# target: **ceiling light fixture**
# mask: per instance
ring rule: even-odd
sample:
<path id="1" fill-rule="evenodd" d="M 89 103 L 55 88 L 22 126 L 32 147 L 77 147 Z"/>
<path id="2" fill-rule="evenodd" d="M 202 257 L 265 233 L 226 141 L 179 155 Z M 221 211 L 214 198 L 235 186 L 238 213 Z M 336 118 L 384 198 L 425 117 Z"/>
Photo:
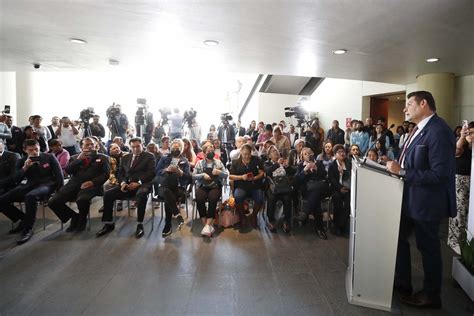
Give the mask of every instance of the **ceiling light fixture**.
<path id="1" fill-rule="evenodd" d="M 119 65 L 119 61 L 114 59 L 109 59 L 109 65 L 115 66 Z"/>
<path id="2" fill-rule="evenodd" d="M 76 44 L 87 44 L 87 41 L 81 39 L 75 38 L 70 38 L 70 42 Z"/>
<path id="3" fill-rule="evenodd" d="M 347 50 L 345 49 L 337 49 L 339 50 L 334 50 L 333 53 L 337 55 L 341 55 L 347 53 Z"/>
<path id="4" fill-rule="evenodd" d="M 219 42 L 215 40 L 205 40 L 203 43 L 207 46 L 209 46 L 214 47 L 219 45 Z"/>
<path id="5" fill-rule="evenodd" d="M 425 62 L 432 63 L 437 62 L 441 59 L 437 58 L 429 58 L 425 60 L 427 61 Z"/>

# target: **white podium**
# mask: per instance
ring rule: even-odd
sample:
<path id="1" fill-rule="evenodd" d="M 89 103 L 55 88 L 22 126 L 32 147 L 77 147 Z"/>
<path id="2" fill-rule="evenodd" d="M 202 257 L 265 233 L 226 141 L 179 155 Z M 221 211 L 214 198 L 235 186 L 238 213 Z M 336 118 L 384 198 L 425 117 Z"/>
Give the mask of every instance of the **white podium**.
<path id="1" fill-rule="evenodd" d="M 346 292 L 349 303 L 366 307 L 388 311 L 392 311 L 392 298 L 400 220 L 403 189 L 403 180 L 387 173 L 383 167 L 367 161 L 354 161 L 352 165 L 351 206 L 349 248 L 349 266 L 346 275 Z"/>

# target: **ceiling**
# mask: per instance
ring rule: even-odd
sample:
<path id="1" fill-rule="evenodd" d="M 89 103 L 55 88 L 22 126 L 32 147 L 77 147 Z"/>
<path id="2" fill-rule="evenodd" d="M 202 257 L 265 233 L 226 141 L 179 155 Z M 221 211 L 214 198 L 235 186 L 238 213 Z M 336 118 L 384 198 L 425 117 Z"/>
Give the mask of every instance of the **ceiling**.
<path id="1" fill-rule="evenodd" d="M 450 71 L 456 75 L 474 74 L 474 0 L 336 0 L 290 1 L 198 0 L 194 1 L 84 0 L 0 0 L 0 71 L 33 71 L 32 63 L 42 63 L 39 71 L 104 70 L 117 70 L 155 71 L 159 73 L 228 72 L 356 79 L 404 84 L 414 82 L 419 74 Z M 210 47 L 202 44 L 205 39 L 219 40 L 220 46 Z M 84 38 L 89 44 L 83 45 L 69 43 L 69 38 Z M 344 55 L 334 55 L 331 51 L 343 47 L 349 51 Z M 440 62 L 431 64 L 424 62 L 428 57 L 440 57 Z M 119 60 L 121 65 L 113 67 L 108 64 L 110 58 Z"/>

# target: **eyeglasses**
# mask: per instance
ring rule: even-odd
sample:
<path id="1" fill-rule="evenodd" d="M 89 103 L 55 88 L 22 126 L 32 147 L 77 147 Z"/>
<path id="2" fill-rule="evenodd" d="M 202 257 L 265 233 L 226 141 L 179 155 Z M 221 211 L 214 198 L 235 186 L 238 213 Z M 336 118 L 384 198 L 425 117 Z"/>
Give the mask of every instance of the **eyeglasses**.
<path id="1" fill-rule="evenodd" d="M 341 154 L 339 155 L 345 154 L 345 151 L 337 151 L 336 154 Z"/>

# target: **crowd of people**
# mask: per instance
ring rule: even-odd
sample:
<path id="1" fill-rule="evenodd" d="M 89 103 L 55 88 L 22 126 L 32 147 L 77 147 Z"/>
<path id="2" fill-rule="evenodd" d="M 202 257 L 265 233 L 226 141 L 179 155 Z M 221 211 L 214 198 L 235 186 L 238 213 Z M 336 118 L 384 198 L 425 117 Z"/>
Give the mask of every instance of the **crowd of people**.
<path id="1" fill-rule="evenodd" d="M 97 233 L 98 238 L 114 230 L 114 207 L 121 209 L 121 200 L 133 199 L 137 209 L 137 221 L 136 238 L 144 236 L 143 222 L 150 193 L 164 200 L 166 217 L 162 237 L 172 234 L 172 220 L 176 220 L 178 229 L 185 223 L 179 207 L 192 191 L 203 226 L 201 234 L 210 237 L 215 232 L 214 223 L 223 187 L 229 187 L 238 217 L 236 225 L 243 231 L 257 227 L 257 213 L 265 208 L 267 229 L 277 233 L 278 221 L 276 214 L 280 200 L 283 212 L 282 231 L 289 234 L 293 220 L 304 226 L 312 218 L 316 235 L 323 240 L 328 238 L 323 219 L 323 200 L 332 203 L 333 215 L 331 233 L 347 237 L 349 230 L 351 166 L 353 157 L 366 158 L 383 165 L 388 161 L 397 159 L 415 124 L 406 121 L 393 132 L 388 128 L 384 118 L 379 118 L 375 125 L 369 117 L 365 121 L 355 120 L 343 130 L 336 119 L 326 133 L 316 120 L 305 129 L 289 125 L 283 120 L 278 123 L 251 122 L 246 129 L 239 123 L 232 125 L 224 120 L 217 129 L 212 125 L 207 134 L 202 136 L 195 119 L 187 130 L 183 130 L 182 116 L 176 111 L 169 117 L 171 127 L 167 130 L 158 122 L 149 137 L 138 137 L 129 130 L 128 121 L 120 112 L 113 124 L 110 119 L 106 125 L 110 130 L 109 139 L 105 140 L 106 128 L 99 122 L 100 117 L 95 115 L 88 126 L 88 132 L 84 132 L 84 125 L 64 117 L 53 117 L 50 125 L 44 126 L 40 115 L 31 116 L 29 125 L 22 127 L 14 126 L 11 115 L 0 116 L 0 210 L 16 224 L 9 233 L 21 233 L 19 244 L 26 242 L 32 237 L 38 202 L 45 201 L 63 223 L 70 222 L 67 232 L 79 232 L 85 229 L 92 198 L 98 196 L 103 199 L 102 218 L 104 225 Z M 456 155 L 464 160 L 459 164 L 465 176 L 470 148 L 473 123 L 458 130 L 459 150 Z M 452 221 L 452 234 L 459 232 L 466 218 Z M 17 202 L 25 203 L 25 212 L 18 208 Z M 76 202 L 76 212 L 68 202 Z M 465 183 L 467 179 L 461 178 L 459 184 Z M 455 238 L 450 238 L 450 244 L 454 243 Z"/>

